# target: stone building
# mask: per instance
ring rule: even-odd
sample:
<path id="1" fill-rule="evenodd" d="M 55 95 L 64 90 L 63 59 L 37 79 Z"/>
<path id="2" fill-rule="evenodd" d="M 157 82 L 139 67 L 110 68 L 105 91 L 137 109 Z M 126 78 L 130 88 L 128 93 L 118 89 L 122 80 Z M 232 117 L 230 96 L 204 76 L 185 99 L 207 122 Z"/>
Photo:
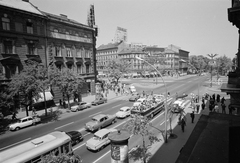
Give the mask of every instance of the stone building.
<path id="1" fill-rule="evenodd" d="M 84 93 L 95 92 L 96 68 L 96 56 L 94 52 L 95 46 L 95 28 L 80 23 L 74 20 L 70 19 L 65 15 L 56 15 L 42 11 L 32 4 L 27 0 L 0 0 L 0 15 L 1 19 L 0 34 L 0 80 L 1 84 L 9 82 L 14 74 L 21 72 L 27 60 L 33 60 L 38 62 L 48 68 L 49 64 L 53 62 L 60 72 L 65 67 L 77 73 L 85 79 L 85 84 L 81 92 Z M 53 89 L 54 99 L 56 103 L 62 98 L 62 94 L 57 89 Z"/>

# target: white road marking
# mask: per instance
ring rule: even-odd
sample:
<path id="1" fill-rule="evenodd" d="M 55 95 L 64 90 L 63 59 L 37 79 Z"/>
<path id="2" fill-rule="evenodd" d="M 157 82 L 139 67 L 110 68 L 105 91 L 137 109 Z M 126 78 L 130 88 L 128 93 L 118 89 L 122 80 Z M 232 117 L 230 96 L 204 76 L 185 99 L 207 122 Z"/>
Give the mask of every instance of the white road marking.
<path id="1" fill-rule="evenodd" d="M 55 128 L 55 130 L 56 130 L 63 127 L 67 126 L 74 123 L 75 122 L 71 122 L 71 123 L 66 124 L 62 126 Z"/>
<path id="2" fill-rule="evenodd" d="M 111 108 L 115 108 L 121 106 L 121 104 L 120 104 L 118 105 L 117 105 Z"/>
<path id="3" fill-rule="evenodd" d="M 90 134 L 91 133 L 88 133 L 84 135 L 82 136 L 84 137 Z"/>
<path id="4" fill-rule="evenodd" d="M 98 112 L 96 113 L 91 115 L 88 117 L 93 117 L 94 116 L 101 113 L 102 112 Z"/>
<path id="5" fill-rule="evenodd" d="M 85 128 L 82 128 L 76 131 L 82 132 L 85 131 Z"/>
<path id="6" fill-rule="evenodd" d="M 85 145 L 86 143 L 83 144 L 77 147 L 73 148 L 73 152 L 74 151 L 79 148 Z"/>
<path id="7" fill-rule="evenodd" d="M 159 125 L 161 125 L 166 122 L 164 121 Z M 170 119 L 166 120 L 169 121 L 169 120 Z"/>
<path id="8" fill-rule="evenodd" d="M 103 155 L 93 162 L 94 163 L 96 163 L 97 162 L 111 152 L 110 151 L 110 150 Z"/>
<path id="9" fill-rule="evenodd" d="M 2 150 L 10 147 L 21 143 L 31 139 L 32 138 L 28 138 L 26 139 L 25 139 L 16 143 L 10 145 L 0 149 L 0 152 Z"/>

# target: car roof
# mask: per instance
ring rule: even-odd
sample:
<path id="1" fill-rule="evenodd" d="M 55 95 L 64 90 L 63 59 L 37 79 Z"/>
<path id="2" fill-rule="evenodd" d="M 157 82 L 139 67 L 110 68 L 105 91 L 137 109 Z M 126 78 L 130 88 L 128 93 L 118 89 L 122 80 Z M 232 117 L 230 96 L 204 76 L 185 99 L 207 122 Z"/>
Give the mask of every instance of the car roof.
<path id="1" fill-rule="evenodd" d="M 81 132 L 77 131 L 69 131 L 65 133 L 72 135 L 73 135 Z"/>
<path id="2" fill-rule="evenodd" d="M 30 116 L 26 116 L 28 117 L 21 118 L 20 120 L 28 118 L 33 118 Z"/>
<path id="3" fill-rule="evenodd" d="M 118 130 L 113 128 L 111 129 L 103 128 L 105 129 L 102 129 L 96 132 L 94 135 L 101 137 L 108 133 L 117 131 Z"/>
<path id="4" fill-rule="evenodd" d="M 80 102 L 78 103 L 80 104 L 85 103 L 87 102 L 82 101 Z"/>
<path id="5" fill-rule="evenodd" d="M 172 104 L 180 104 L 185 100 L 180 99 L 173 102 L 175 103 Z"/>
<path id="6" fill-rule="evenodd" d="M 126 110 L 131 107 L 125 106 L 123 107 L 121 107 L 120 110 Z"/>
<path id="7" fill-rule="evenodd" d="M 107 116 L 103 114 L 99 114 L 95 116 L 92 118 L 97 119 L 102 119 L 100 118 Z"/>

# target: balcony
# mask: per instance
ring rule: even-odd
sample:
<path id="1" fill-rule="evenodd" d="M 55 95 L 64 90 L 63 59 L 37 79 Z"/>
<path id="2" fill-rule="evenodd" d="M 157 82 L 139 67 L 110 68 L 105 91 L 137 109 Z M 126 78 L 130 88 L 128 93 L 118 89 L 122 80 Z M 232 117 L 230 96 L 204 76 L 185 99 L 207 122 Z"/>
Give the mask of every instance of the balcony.
<path id="1" fill-rule="evenodd" d="M 85 62 L 83 63 L 90 65 L 91 63 L 91 59 L 89 58 L 84 58 Z"/>
<path id="2" fill-rule="evenodd" d="M 42 63 L 42 61 L 39 55 L 30 55 L 28 54 L 26 55 L 27 59 L 26 58 L 25 62 L 30 60 L 33 61 L 40 63 Z"/>
<path id="3" fill-rule="evenodd" d="M 81 58 L 76 58 L 76 65 L 82 65 L 83 63 L 83 59 Z"/>
<path id="4" fill-rule="evenodd" d="M 18 55 L 19 54 L 2 54 L 3 59 L 2 57 L 0 60 L 0 62 L 3 64 L 19 64 L 20 63 L 20 59 Z"/>

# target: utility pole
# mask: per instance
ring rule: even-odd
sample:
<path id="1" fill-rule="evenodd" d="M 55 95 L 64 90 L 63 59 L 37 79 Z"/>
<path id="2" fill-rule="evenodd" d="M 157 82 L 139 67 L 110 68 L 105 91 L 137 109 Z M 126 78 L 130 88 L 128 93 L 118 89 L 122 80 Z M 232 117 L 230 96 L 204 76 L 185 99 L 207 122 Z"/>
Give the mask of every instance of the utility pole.
<path id="1" fill-rule="evenodd" d="M 212 69 L 214 62 L 214 57 L 215 57 L 219 54 L 207 54 L 211 59 L 211 82 L 210 87 L 212 87 Z"/>

